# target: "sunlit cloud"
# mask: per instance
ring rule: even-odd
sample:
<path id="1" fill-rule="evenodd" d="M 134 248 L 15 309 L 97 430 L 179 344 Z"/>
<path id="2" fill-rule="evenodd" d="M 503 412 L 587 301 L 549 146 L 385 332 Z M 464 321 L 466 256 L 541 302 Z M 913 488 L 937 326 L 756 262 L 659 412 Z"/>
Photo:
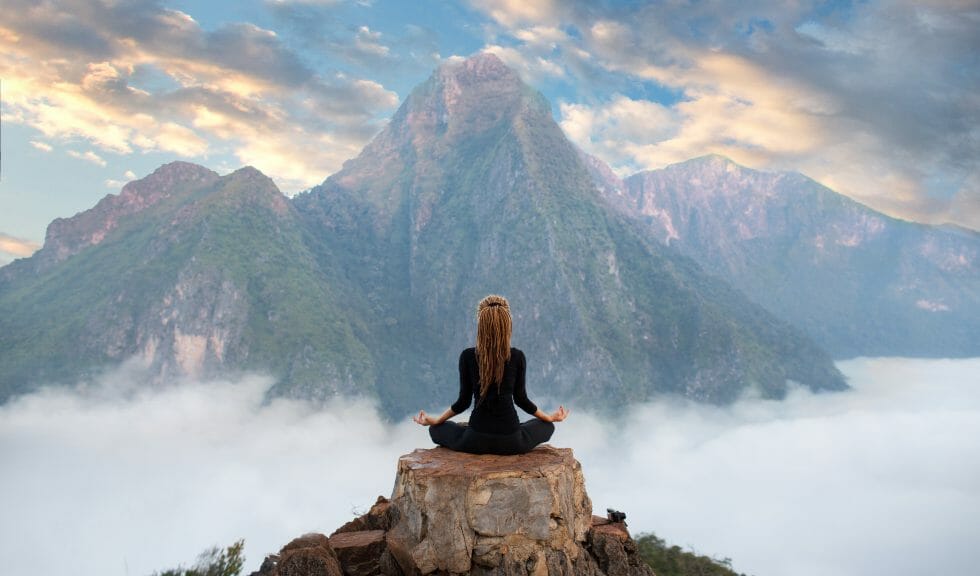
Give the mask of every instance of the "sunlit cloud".
<path id="1" fill-rule="evenodd" d="M 213 31 L 205 31 L 190 15 L 151 4 L 128 8 L 121 6 L 67 3 L 36 8 L 10 6 L 6 13 L 13 15 L 0 28 L 0 74 L 4 75 L 5 120 L 34 127 L 48 139 L 67 142 L 83 139 L 99 150 L 121 154 L 157 151 L 194 159 L 229 153 L 240 158 L 253 158 L 257 143 L 244 139 L 258 137 L 269 140 L 259 145 L 274 157 L 263 163 L 286 192 L 294 192 L 320 182 L 350 157 L 339 154 L 359 150 L 380 127 L 380 122 L 397 104 L 398 96 L 375 81 L 342 75 L 324 77 L 311 70 L 283 44 L 275 32 L 247 23 L 232 23 Z M 357 31 L 359 49 L 382 57 L 387 50 L 378 33 L 365 26 Z M 291 144 L 279 149 L 271 142 Z M 323 148 L 324 140 L 335 147 Z M 150 73 L 154 82 L 144 82 Z"/>
<path id="2" fill-rule="evenodd" d="M 19 258 L 27 257 L 31 255 L 40 248 L 40 244 L 35 242 L 14 237 L 6 234 L 0 233 L 0 253 Z"/>
<path id="3" fill-rule="evenodd" d="M 980 18 L 980 9 L 973 3 L 870 2 L 849 8 L 846 15 L 817 16 L 805 4 L 766 8 L 767 3 L 745 3 L 721 12 L 712 5 L 671 4 L 630 8 L 575 2 L 529 8 L 514 2 L 473 2 L 497 24 L 492 33 L 496 45 L 507 46 L 506 61 L 526 71 L 547 45 L 547 61 L 584 86 L 610 73 L 618 82 L 631 79 L 676 91 L 677 101 L 660 102 L 616 93 L 564 101 L 562 123 L 576 144 L 610 163 L 620 173 L 655 168 L 709 153 L 718 153 L 758 169 L 799 170 L 836 190 L 893 215 L 934 223 L 950 221 L 979 229 L 977 175 L 980 171 L 980 72 L 968 59 L 976 50 L 975 24 Z M 644 136 L 633 130 L 622 98 L 667 107 L 671 126 L 664 126 L 665 115 L 654 114 L 640 125 L 656 128 Z M 596 132 L 582 130 L 588 123 Z"/>
<path id="4" fill-rule="evenodd" d="M 43 152 L 50 152 L 54 149 L 52 146 L 46 143 L 39 141 L 35 141 L 30 141 L 30 145 L 39 150 Z"/>
<path id="5" fill-rule="evenodd" d="M 521 0 L 471 0 L 471 5 L 489 14 L 494 20 L 506 26 L 512 26 L 553 20 L 554 15 L 558 8 L 558 4 L 552 0 L 525 1 Z"/>

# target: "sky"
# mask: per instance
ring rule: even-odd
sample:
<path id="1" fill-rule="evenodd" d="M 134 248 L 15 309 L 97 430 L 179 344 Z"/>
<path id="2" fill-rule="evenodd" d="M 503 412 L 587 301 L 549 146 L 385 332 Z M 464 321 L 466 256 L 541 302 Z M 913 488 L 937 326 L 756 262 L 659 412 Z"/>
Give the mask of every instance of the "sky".
<path id="1" fill-rule="evenodd" d="M 207 2 L 151 0 L 3 0 L 0 21 L 0 153 L 0 263 L 31 254 L 42 243 L 48 222 L 92 207 L 101 198 L 173 159 L 196 162 L 223 173 L 251 164 L 270 176 L 289 196 L 319 183 L 353 157 L 381 129 L 403 99 L 441 63 L 483 51 L 494 52 L 551 101 L 555 118 L 575 144 L 610 164 L 621 177 L 714 152 L 756 169 L 799 171 L 874 208 L 905 219 L 980 227 L 980 0 L 766 1 L 621 1 L 488 0 L 411 2 L 372 0 L 211 0 Z"/>
<path id="2" fill-rule="evenodd" d="M 980 509 L 980 360 L 853 359 L 839 364 L 854 389 L 840 393 L 816 394 L 797 388 L 783 402 L 746 398 L 724 408 L 667 399 L 631 408 L 614 421 L 603 420 L 577 405 L 557 428 L 550 444 L 572 448 L 582 467 L 594 511 L 624 510 L 633 536 L 652 531 L 669 542 L 718 559 L 730 558 L 736 571 L 761 576 L 974 574 L 980 559 L 977 543 Z M 201 551 L 245 539 L 245 574 L 293 538 L 307 532 L 328 533 L 369 508 L 378 495 L 391 496 L 398 456 L 432 444 L 425 429 L 409 421 L 385 423 L 371 404 L 347 399 L 319 409 L 297 400 L 262 401 L 272 380 L 254 374 L 235 381 L 190 382 L 167 388 L 141 388 L 124 365 L 87 387 L 45 389 L 0 405 L 0 511 L 0 554 L 7 574 L 143 575 L 191 563 Z"/>

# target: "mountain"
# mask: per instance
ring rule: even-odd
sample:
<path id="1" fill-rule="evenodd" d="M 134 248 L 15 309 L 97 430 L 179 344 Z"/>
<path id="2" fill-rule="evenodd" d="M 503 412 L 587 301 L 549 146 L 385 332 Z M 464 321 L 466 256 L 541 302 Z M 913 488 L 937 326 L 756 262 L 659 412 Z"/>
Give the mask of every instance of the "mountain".
<path id="1" fill-rule="evenodd" d="M 457 354 L 474 340 L 476 302 L 490 292 L 509 297 L 515 319 L 514 345 L 528 352 L 531 389 L 538 397 L 571 398 L 613 406 L 666 391 L 712 402 L 729 401 L 750 385 L 773 397 L 784 393 L 787 378 L 818 389 L 842 389 L 843 380 L 823 352 L 806 338 L 703 271 L 694 262 L 652 241 L 632 222 L 604 206 L 577 151 L 553 120 L 549 103 L 491 54 L 444 66 L 411 93 L 384 130 L 360 154 L 322 184 L 294 201 L 330 258 L 345 253 L 347 269 L 371 305 L 387 319 L 379 331 L 378 384 L 383 399 L 420 396 L 443 405 L 454 398 Z"/>
<path id="2" fill-rule="evenodd" d="M 653 240 L 645 227 L 608 206 L 592 182 L 588 166 L 554 121 L 549 103 L 492 55 L 482 55 L 443 66 L 411 93 L 383 131 L 360 154 L 322 184 L 290 201 L 252 167 L 222 177 L 198 166 L 171 163 L 71 219 L 52 223 L 43 250 L 0 270 L 0 394 L 3 398 L 43 382 L 69 381 L 135 355 L 156 376 L 217 374 L 231 370 L 267 370 L 279 380 L 273 393 L 316 397 L 355 392 L 377 397 L 388 414 L 448 405 L 456 395 L 458 351 L 474 342 L 476 302 L 491 292 L 510 298 L 515 322 L 514 344 L 527 352 L 531 396 L 612 408 L 667 392 L 702 401 L 727 403 L 749 387 L 768 397 L 781 397 L 791 380 L 817 390 L 845 388 L 844 379 L 818 345 L 673 249 Z"/>
<path id="3" fill-rule="evenodd" d="M 980 355 L 980 235 L 969 230 L 912 223 L 888 217 L 835 192 L 798 173 L 770 173 L 748 169 L 719 156 L 705 156 L 658 170 L 639 173 L 622 181 L 596 167 L 591 173 L 610 203 L 645 225 L 652 236 L 698 261 L 706 269 L 736 286 L 772 313 L 797 325 L 837 357 L 896 355 L 943 357 Z"/>
<path id="4" fill-rule="evenodd" d="M 0 349 L 0 398 L 22 392 L 40 384 L 76 381 L 96 375 L 105 367 L 133 358 L 159 380 L 182 376 L 206 376 L 241 370 L 269 370 L 293 385 L 324 394 L 370 392 L 373 379 L 368 354 L 354 336 L 359 322 L 337 303 L 331 270 L 321 270 L 307 247 L 306 233 L 294 207 L 269 178 L 249 167 L 223 177 L 198 165 L 177 162 L 161 167 L 146 178 L 127 184 L 118 196 L 107 196 L 95 208 L 49 226 L 44 247 L 33 258 L 16 261 L 3 269 L 0 278 Z"/>

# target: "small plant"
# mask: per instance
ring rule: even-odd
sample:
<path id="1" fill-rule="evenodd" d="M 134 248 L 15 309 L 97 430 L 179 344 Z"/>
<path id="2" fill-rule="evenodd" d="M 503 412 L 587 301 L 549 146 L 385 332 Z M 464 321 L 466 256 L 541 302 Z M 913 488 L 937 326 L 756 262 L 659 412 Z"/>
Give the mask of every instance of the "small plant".
<path id="1" fill-rule="evenodd" d="M 153 574 L 155 576 L 238 576 L 242 569 L 244 562 L 243 556 L 244 540 L 239 540 L 223 550 L 217 547 L 210 548 L 199 555 L 196 564 L 189 569 L 180 567 Z"/>

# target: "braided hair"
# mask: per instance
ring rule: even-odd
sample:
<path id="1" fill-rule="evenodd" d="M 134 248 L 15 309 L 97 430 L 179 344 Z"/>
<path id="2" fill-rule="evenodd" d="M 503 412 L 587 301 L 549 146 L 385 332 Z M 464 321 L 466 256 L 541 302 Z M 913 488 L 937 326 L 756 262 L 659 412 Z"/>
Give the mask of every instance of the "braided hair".
<path id="1" fill-rule="evenodd" d="M 490 385 L 495 384 L 499 386 L 503 379 L 505 364 L 510 358 L 510 340 L 512 328 L 512 322 L 508 302 L 504 297 L 496 295 L 489 295 L 479 302 L 477 314 L 478 321 L 476 349 L 479 371 L 480 393 L 481 398 L 485 397 Z"/>

